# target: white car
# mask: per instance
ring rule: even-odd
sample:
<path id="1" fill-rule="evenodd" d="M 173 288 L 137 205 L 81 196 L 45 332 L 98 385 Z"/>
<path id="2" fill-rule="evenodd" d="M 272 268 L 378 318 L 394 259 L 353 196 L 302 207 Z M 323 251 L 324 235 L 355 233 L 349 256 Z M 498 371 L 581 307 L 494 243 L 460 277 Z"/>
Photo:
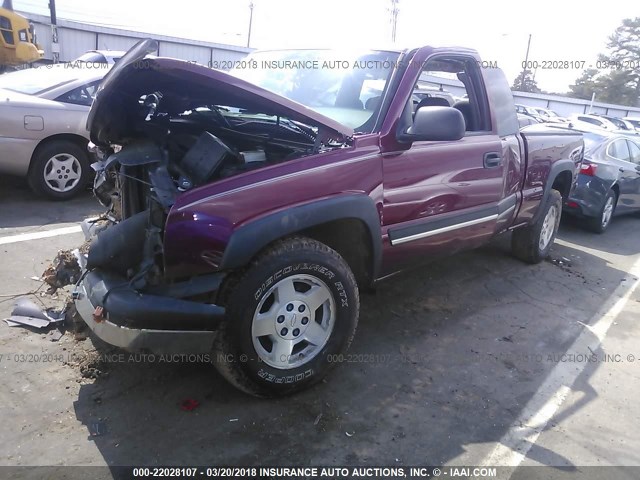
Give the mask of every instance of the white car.
<path id="1" fill-rule="evenodd" d="M 639 131 L 640 131 L 640 117 L 623 117 L 622 120 L 623 120 L 630 124 L 634 128 Z"/>
<path id="2" fill-rule="evenodd" d="M 568 123 L 569 120 L 565 118 L 560 116 L 552 110 L 538 107 L 529 107 L 534 109 L 540 115 L 544 117 L 548 122 L 555 123 Z"/>
<path id="3" fill-rule="evenodd" d="M 88 150 L 89 134 L 86 128 L 87 116 L 97 88 L 110 66 L 86 68 L 70 67 L 68 63 L 21 70 L 0 76 L 0 173 L 27 177 L 31 188 L 36 192 L 52 199 L 68 199 L 82 190 L 91 179 L 91 158 Z"/>
<path id="4" fill-rule="evenodd" d="M 584 114 L 575 114 L 570 117 L 570 121 L 572 125 L 579 129 L 585 129 L 589 130 L 589 127 L 595 127 L 611 132 L 615 132 L 619 129 L 615 124 L 605 118 L 596 115 Z"/>

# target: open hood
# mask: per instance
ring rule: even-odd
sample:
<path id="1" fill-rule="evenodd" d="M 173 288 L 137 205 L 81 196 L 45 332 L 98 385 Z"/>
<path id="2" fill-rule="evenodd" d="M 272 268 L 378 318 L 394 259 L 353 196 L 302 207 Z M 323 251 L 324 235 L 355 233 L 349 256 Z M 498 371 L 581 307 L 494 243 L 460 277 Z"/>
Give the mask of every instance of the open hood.
<path id="1" fill-rule="evenodd" d="M 141 115 L 140 96 L 156 92 L 162 92 L 162 109 L 173 115 L 197 106 L 208 105 L 232 106 L 252 112 L 284 117 L 349 137 L 354 133 L 352 129 L 298 103 L 223 72 L 185 61 L 167 58 L 145 57 L 156 52 L 158 47 L 157 42 L 150 38 L 139 42 L 121 58 L 105 77 L 98 90 L 87 120 L 87 126 L 92 142 L 101 146 L 124 143 L 129 137 Z"/>

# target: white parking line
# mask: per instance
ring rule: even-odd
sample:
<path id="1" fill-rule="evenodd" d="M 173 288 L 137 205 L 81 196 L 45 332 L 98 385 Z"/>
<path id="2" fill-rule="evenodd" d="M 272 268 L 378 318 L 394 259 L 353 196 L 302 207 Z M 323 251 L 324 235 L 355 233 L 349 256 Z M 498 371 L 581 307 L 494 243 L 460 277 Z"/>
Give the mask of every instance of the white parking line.
<path id="1" fill-rule="evenodd" d="M 21 234 L 2 237 L 0 237 L 0 245 L 8 244 L 32 240 L 57 236 L 82 232 L 82 228 L 78 225 L 76 226 L 66 227 L 57 229 L 42 231 Z"/>
<path id="2" fill-rule="evenodd" d="M 482 462 L 481 466 L 500 466 L 517 467 L 525 458 L 529 450 L 535 443 L 549 421 L 556 413 L 571 391 L 572 386 L 589 362 L 574 363 L 570 362 L 560 362 L 551 372 L 527 404 L 520 415 L 492 451 Z M 599 348 L 613 322 L 624 308 L 632 294 L 640 283 L 640 259 L 635 262 L 623 281 L 592 318 L 583 331 L 566 352 L 567 356 L 580 354 L 588 357 Z"/>

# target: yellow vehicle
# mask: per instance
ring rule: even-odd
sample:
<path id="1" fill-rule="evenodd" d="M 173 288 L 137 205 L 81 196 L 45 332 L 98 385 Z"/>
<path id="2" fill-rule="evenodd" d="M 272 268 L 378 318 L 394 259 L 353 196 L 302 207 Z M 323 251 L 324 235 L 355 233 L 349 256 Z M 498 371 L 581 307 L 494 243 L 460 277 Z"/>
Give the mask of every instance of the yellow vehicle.
<path id="1" fill-rule="evenodd" d="M 9 67 L 17 66 L 33 62 L 42 58 L 44 53 L 36 44 L 32 27 L 27 19 L 13 11 L 12 0 L 4 0 L 0 13 L 0 72 Z"/>

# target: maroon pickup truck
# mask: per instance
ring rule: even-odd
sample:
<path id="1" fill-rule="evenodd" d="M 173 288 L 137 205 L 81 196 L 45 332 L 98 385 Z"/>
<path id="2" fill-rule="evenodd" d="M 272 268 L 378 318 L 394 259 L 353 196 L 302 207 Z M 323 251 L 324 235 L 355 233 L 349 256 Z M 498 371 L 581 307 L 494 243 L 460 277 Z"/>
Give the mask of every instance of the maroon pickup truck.
<path id="1" fill-rule="evenodd" d="M 499 68 L 484 68 L 476 52 L 467 49 L 425 47 L 403 51 L 367 51 L 345 56 L 329 51 L 270 51 L 253 53 L 228 73 L 173 59 L 145 57 L 157 47 L 150 39 L 133 47 L 105 77 L 89 114 L 88 127 L 97 157 L 94 193 L 108 209 L 103 217 L 84 222 L 85 233 L 93 240 L 86 256 L 86 269 L 74 292 L 78 312 L 99 338 L 119 347 L 158 354 L 189 353 L 209 358 L 229 381 L 245 392 L 262 396 L 293 393 L 319 381 L 351 343 L 359 317 L 359 290 L 370 288 L 386 276 L 445 254 L 480 246 L 499 234 L 513 230 L 513 253 L 530 264 L 547 257 L 558 227 L 563 201 L 569 194 L 584 152 L 581 135 L 559 127 L 529 127 L 520 133 L 510 88 Z"/>

